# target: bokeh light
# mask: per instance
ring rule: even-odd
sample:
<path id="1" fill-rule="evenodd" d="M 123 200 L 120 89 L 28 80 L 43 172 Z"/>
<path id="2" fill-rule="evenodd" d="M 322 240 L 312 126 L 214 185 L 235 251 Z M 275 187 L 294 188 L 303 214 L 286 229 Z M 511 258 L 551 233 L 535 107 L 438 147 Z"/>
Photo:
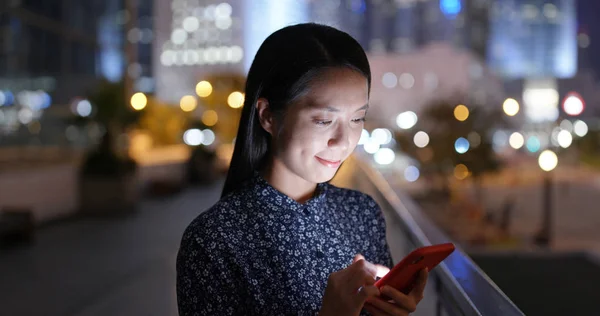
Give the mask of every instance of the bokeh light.
<path id="1" fill-rule="evenodd" d="M 464 105 L 457 105 L 454 110 L 454 117 L 459 121 L 464 121 L 468 119 L 469 115 L 469 109 Z"/>
<path id="2" fill-rule="evenodd" d="M 374 154 L 380 149 L 381 145 L 377 142 L 375 141 L 371 138 L 369 138 L 364 145 L 364 149 L 367 153 L 372 154 Z"/>
<path id="3" fill-rule="evenodd" d="M 196 86 L 196 92 L 199 97 L 207 97 L 211 95 L 213 91 L 213 88 L 209 81 L 200 81 Z"/>
<path id="4" fill-rule="evenodd" d="M 212 145 L 214 142 L 216 138 L 216 137 L 215 133 L 211 130 L 210 129 L 206 129 L 202 131 L 203 137 L 203 139 L 202 144 L 208 146 Z"/>
<path id="5" fill-rule="evenodd" d="M 526 146 L 527 150 L 532 153 L 538 152 L 541 148 L 541 143 L 538 137 L 534 135 L 532 135 L 527 139 Z"/>
<path id="6" fill-rule="evenodd" d="M 131 98 L 130 103 L 133 109 L 139 111 L 145 108 L 147 104 L 147 98 L 144 93 L 140 92 L 136 92 Z"/>
<path id="7" fill-rule="evenodd" d="M 228 97 L 227 102 L 230 107 L 235 109 L 240 108 L 243 106 L 244 102 L 244 94 L 238 91 L 233 91 Z"/>
<path id="8" fill-rule="evenodd" d="M 585 107 L 585 103 L 581 95 L 575 92 L 569 92 L 563 102 L 563 109 L 566 114 L 571 116 L 575 116 L 579 115 L 584 111 Z"/>
<path id="9" fill-rule="evenodd" d="M 540 155 L 538 159 L 538 163 L 541 169 L 548 172 L 551 171 L 556 168 L 556 167 L 558 163 L 558 158 L 556 154 L 553 151 L 549 150 L 544 150 Z"/>
<path id="10" fill-rule="evenodd" d="M 574 122 L 573 126 L 573 130 L 576 135 L 580 137 L 584 137 L 588 132 L 588 125 L 584 122 L 580 120 L 578 120 Z"/>
<path id="11" fill-rule="evenodd" d="M 414 166 L 408 166 L 404 171 L 404 176 L 407 182 L 414 182 L 418 180 L 420 176 L 420 172 L 418 168 Z"/>
<path id="12" fill-rule="evenodd" d="M 77 102 L 76 108 L 76 112 L 79 116 L 83 117 L 87 117 L 91 115 L 92 111 L 92 107 L 91 103 L 87 100 L 84 99 Z"/>
<path id="13" fill-rule="evenodd" d="M 371 134 L 371 138 L 376 142 L 382 145 L 385 145 L 390 143 L 392 139 L 392 134 L 390 130 L 383 128 L 376 128 Z"/>
<path id="14" fill-rule="evenodd" d="M 518 132 L 514 132 L 510 137 L 509 139 L 509 143 L 512 148 L 517 149 L 519 149 L 524 146 L 525 140 L 522 134 Z"/>
<path id="15" fill-rule="evenodd" d="M 571 132 L 570 134 L 567 130 L 562 130 L 558 133 L 557 137 L 557 141 L 559 146 L 563 148 L 567 148 L 570 146 L 571 146 L 573 140 L 572 136 Z"/>
<path id="16" fill-rule="evenodd" d="M 520 108 L 519 104 L 515 99 L 509 98 L 504 101 L 503 106 L 503 110 L 506 115 L 510 116 L 514 116 L 519 112 Z"/>
<path id="17" fill-rule="evenodd" d="M 454 171 L 454 175 L 457 179 L 462 180 L 466 179 L 469 175 L 469 171 L 466 165 L 462 164 L 459 164 L 455 166 Z"/>
<path id="18" fill-rule="evenodd" d="M 216 111 L 212 110 L 206 110 L 202 115 L 201 120 L 203 124 L 210 127 L 216 125 L 218 121 L 218 115 Z"/>
<path id="19" fill-rule="evenodd" d="M 455 141 L 455 149 L 457 153 L 462 154 L 466 153 L 469 149 L 470 145 L 468 140 L 462 136 Z"/>
<path id="20" fill-rule="evenodd" d="M 425 147 L 429 144 L 430 140 L 430 139 L 429 135 L 426 132 L 422 131 L 418 131 L 414 136 L 413 141 L 416 146 L 420 148 L 424 148 Z"/>
<path id="21" fill-rule="evenodd" d="M 391 89 L 396 87 L 398 83 L 398 79 L 396 75 L 395 74 L 391 72 L 388 72 L 384 74 L 382 78 L 382 83 L 386 88 L 390 88 Z"/>
<path id="22" fill-rule="evenodd" d="M 184 133 L 183 137 L 184 143 L 190 146 L 197 146 L 203 143 L 204 137 L 203 132 L 198 129 L 189 129 Z"/>
<path id="23" fill-rule="evenodd" d="M 397 116 L 396 121 L 397 126 L 402 129 L 409 129 L 415 126 L 418 120 L 417 114 L 411 111 L 407 111 L 402 113 L 401 113 Z"/>
<path id="24" fill-rule="evenodd" d="M 476 132 L 472 132 L 470 133 L 469 133 L 467 138 L 472 147 L 474 148 L 478 147 L 481 143 L 481 136 Z"/>
<path id="25" fill-rule="evenodd" d="M 195 97 L 191 95 L 186 95 L 181 98 L 180 103 L 180 108 L 185 112 L 190 112 L 196 109 L 197 105 L 197 101 Z"/>
<path id="26" fill-rule="evenodd" d="M 381 148 L 374 154 L 374 158 L 375 162 L 381 165 L 388 165 L 395 161 L 395 154 L 393 150 L 389 148 Z"/>

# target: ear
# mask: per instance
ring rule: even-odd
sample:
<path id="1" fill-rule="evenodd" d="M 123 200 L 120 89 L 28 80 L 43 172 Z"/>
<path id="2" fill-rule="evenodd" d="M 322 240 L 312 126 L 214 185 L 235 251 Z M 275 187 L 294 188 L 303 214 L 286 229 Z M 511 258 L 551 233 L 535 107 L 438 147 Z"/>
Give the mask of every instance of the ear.
<path id="1" fill-rule="evenodd" d="M 273 135 L 274 123 L 273 119 L 273 115 L 270 109 L 268 100 L 264 98 L 259 98 L 256 104 L 256 108 L 258 115 L 260 123 L 264 130 L 268 132 L 269 134 Z"/>

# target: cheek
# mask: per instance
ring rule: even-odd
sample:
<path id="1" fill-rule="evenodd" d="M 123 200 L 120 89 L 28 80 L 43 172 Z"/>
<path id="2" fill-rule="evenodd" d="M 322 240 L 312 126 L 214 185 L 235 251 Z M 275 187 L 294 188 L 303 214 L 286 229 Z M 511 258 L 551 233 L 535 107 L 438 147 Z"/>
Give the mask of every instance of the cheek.
<path id="1" fill-rule="evenodd" d="M 327 137 L 324 133 L 320 133 L 312 126 L 297 124 L 291 127 L 283 132 L 279 142 L 280 153 L 285 156 L 288 156 L 292 158 L 297 157 L 300 155 L 313 155 L 317 152 L 322 149 L 322 143 L 326 141 Z"/>

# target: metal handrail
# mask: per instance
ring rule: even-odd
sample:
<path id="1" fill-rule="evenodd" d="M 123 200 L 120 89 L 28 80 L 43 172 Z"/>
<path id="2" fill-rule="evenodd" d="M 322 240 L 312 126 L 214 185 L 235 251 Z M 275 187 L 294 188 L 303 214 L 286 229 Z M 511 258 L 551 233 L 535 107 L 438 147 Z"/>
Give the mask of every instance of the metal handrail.
<path id="1" fill-rule="evenodd" d="M 436 289 L 438 296 L 438 315 L 441 315 L 441 307 L 450 315 L 456 315 L 515 316 L 525 315 L 472 260 L 458 245 L 456 251 L 435 269 L 431 273 L 436 281 Z M 391 186 L 389 180 L 377 170 L 361 159 L 354 159 L 359 167 L 385 201 L 393 210 L 402 225 L 407 238 L 417 247 L 448 242 L 453 241 L 421 212 L 420 208 L 407 196 L 400 190 Z"/>

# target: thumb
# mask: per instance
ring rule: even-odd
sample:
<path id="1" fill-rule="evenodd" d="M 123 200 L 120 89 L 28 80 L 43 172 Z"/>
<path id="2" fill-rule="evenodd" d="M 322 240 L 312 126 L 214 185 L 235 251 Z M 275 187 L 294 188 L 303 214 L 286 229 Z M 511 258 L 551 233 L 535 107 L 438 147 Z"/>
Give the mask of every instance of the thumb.
<path id="1" fill-rule="evenodd" d="M 364 256 L 360 254 L 358 254 L 354 257 L 353 262 L 353 263 L 357 263 L 356 262 L 361 260 L 365 260 Z"/>

